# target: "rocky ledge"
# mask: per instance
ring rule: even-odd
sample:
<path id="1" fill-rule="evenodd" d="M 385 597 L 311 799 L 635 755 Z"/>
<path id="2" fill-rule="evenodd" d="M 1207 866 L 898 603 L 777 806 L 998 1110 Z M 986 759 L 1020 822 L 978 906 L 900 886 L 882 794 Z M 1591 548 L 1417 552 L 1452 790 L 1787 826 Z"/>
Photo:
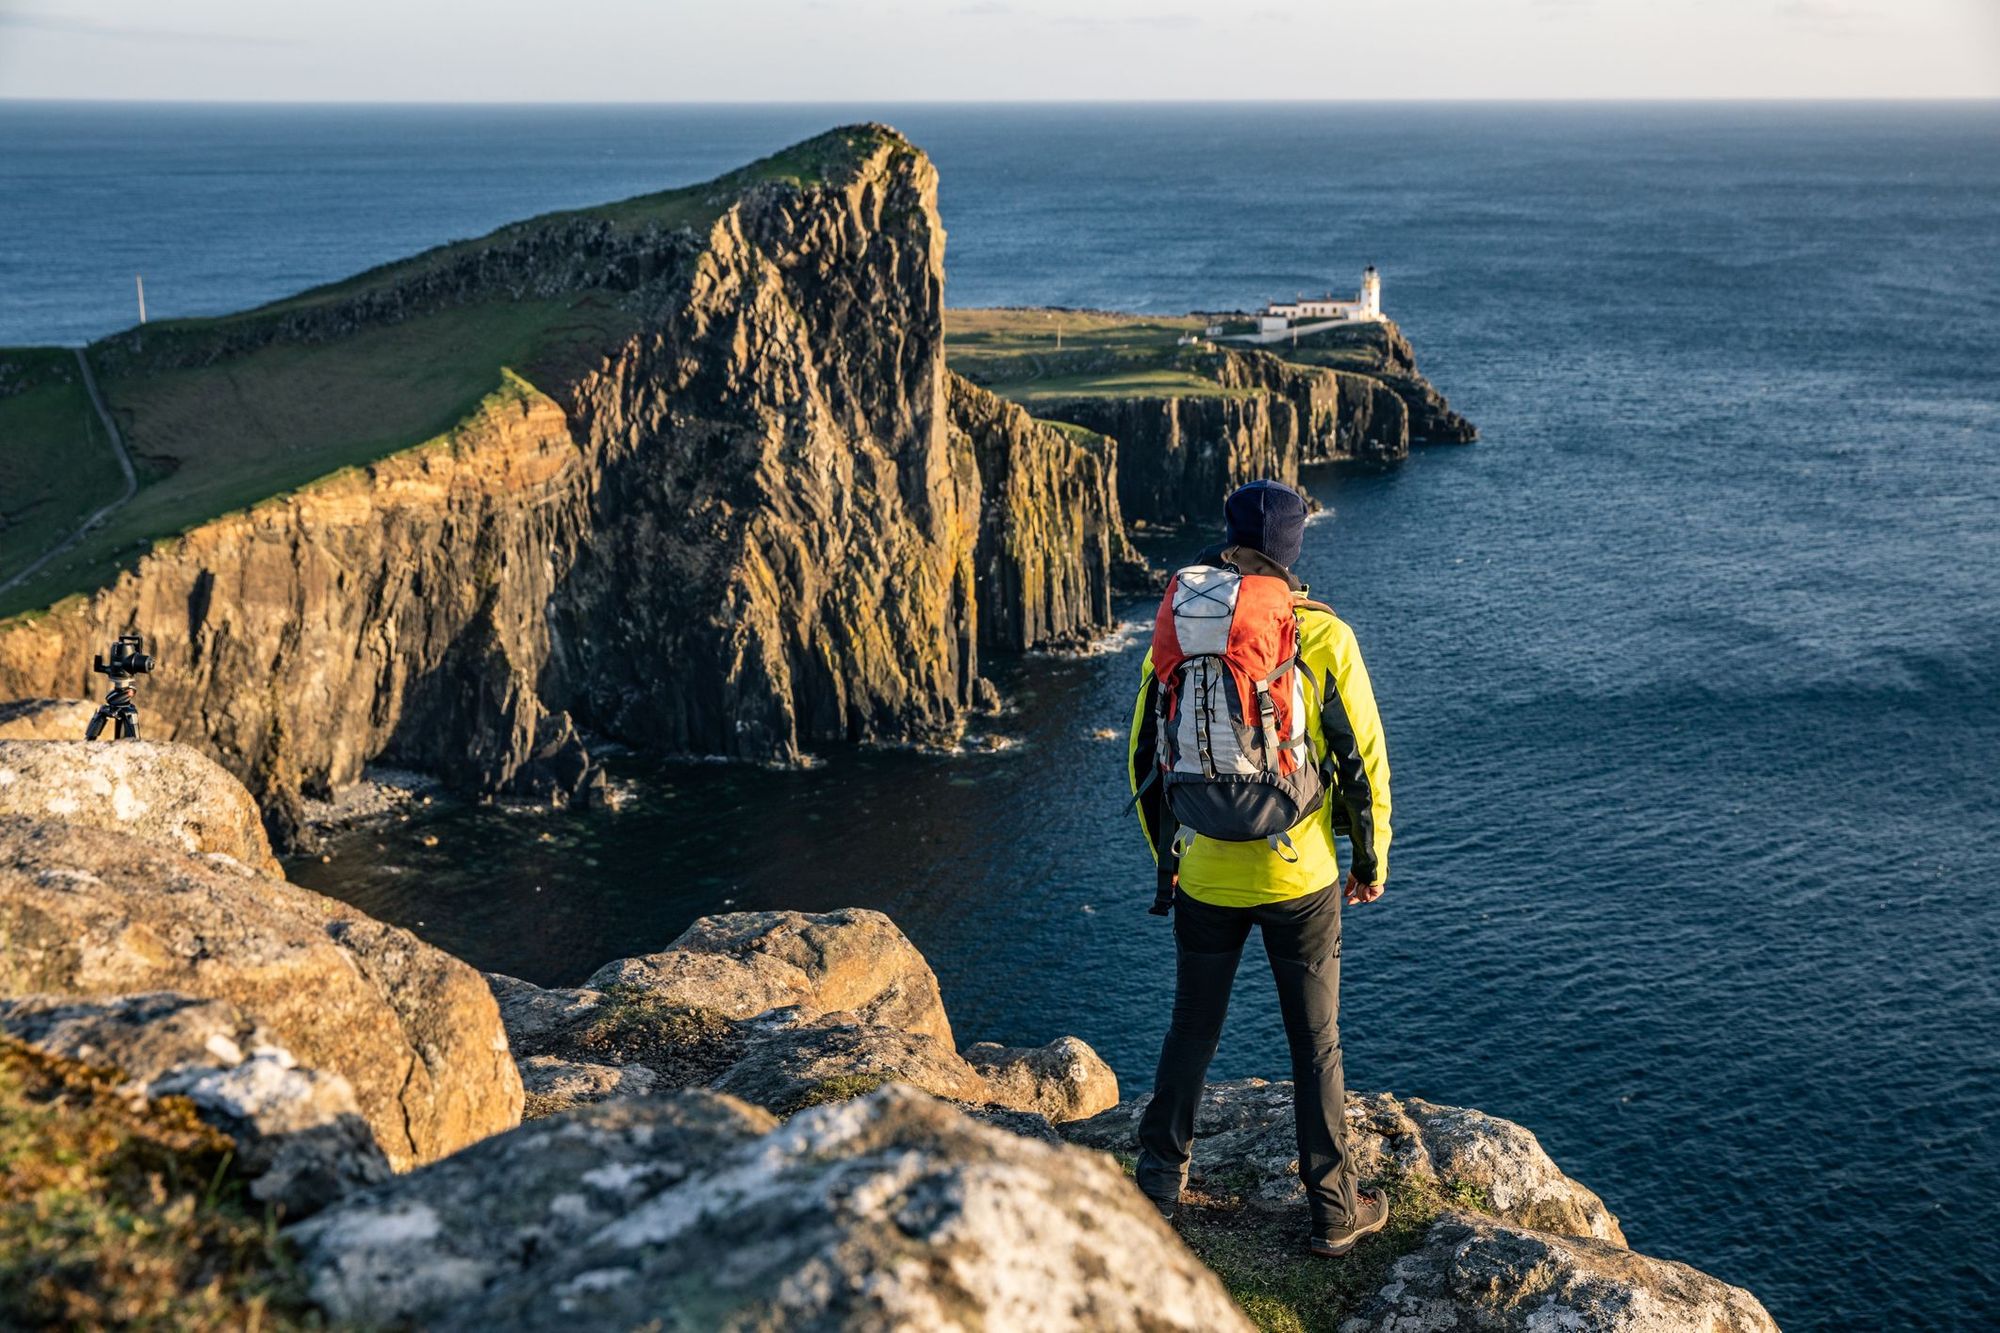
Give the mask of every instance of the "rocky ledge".
<path id="1" fill-rule="evenodd" d="M 5 750 L 7 812 L 0 820 L 0 1115 L 11 1128 L 1 1205 L 75 1220 L 62 1244 L 0 1247 L 0 1293 L 24 1326 L 175 1318 L 205 1327 L 349 1325 L 438 1329 L 1020 1329 L 1669 1330 L 1763 1333 L 1775 1327 L 1753 1296 L 1689 1268 L 1631 1253 L 1603 1200 L 1564 1175 L 1523 1127 L 1470 1110 L 1380 1094 L 1353 1099 L 1347 1113 L 1364 1174 L 1389 1187 L 1393 1225 L 1340 1264 L 1304 1258 L 1288 1085 L 1254 1080 L 1215 1086 L 1203 1104 L 1187 1208 L 1171 1229 L 1133 1187 L 1122 1164 L 1139 1109 L 1086 1044 L 1068 1036 L 1031 1050 L 957 1042 L 934 972 L 890 920 L 872 911 L 740 913 L 701 919 L 662 951 L 613 961 L 576 989 L 484 976 L 409 934 L 266 874 L 256 833 L 225 852 L 183 818 L 88 822 L 63 793 L 94 790 L 96 753 L 57 743 L 32 756 Z M 152 808 L 229 811 L 249 800 L 226 774 L 178 747 L 121 745 L 117 779 Z"/>

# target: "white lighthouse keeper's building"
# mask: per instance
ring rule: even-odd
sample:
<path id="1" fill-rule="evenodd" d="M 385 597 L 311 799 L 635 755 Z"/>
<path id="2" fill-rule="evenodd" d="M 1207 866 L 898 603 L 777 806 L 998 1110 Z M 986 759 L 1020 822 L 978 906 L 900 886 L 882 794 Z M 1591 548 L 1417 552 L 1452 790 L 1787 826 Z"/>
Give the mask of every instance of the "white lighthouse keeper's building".
<path id="1" fill-rule="evenodd" d="M 1359 292 L 1353 300 L 1337 300 L 1329 293 L 1322 298 L 1302 299 L 1288 303 L 1270 302 L 1258 316 L 1258 330 L 1263 333 L 1280 332 L 1301 321 L 1327 320 L 1334 321 L 1382 321 L 1380 274 L 1372 264 L 1363 271 Z"/>

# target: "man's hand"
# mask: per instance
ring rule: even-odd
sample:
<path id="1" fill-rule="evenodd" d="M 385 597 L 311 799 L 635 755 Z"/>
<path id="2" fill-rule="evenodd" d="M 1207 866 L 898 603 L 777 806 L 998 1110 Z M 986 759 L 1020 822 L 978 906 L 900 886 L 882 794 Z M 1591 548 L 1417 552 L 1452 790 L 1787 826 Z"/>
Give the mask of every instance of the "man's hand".
<path id="1" fill-rule="evenodd" d="M 1380 898 L 1386 890 L 1386 884 L 1365 884 L 1350 872 L 1344 887 L 1343 892 L 1344 902 L 1349 905 L 1359 905 L 1372 902 Z"/>

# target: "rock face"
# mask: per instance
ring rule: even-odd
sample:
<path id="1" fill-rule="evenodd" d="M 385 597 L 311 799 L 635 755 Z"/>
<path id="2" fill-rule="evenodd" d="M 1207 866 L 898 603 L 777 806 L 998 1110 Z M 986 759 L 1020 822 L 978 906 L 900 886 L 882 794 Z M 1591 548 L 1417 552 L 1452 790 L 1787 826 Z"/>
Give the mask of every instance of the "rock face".
<path id="1" fill-rule="evenodd" d="M 1397 325 L 1386 321 L 1345 326 L 1307 337 L 1298 348 L 1287 348 L 1284 354 L 1286 361 L 1325 366 L 1368 377 L 1389 389 L 1403 404 L 1407 412 L 1407 434 L 1409 442 L 1425 444 L 1461 444 L 1477 440 L 1477 430 L 1470 421 L 1450 408 L 1443 395 L 1419 372 L 1412 347 Z"/>
<path id="2" fill-rule="evenodd" d="M 1389 464 L 1407 458 L 1410 442 L 1408 411 L 1401 396 L 1385 382 L 1361 373 L 1302 365 L 1266 352 L 1228 352 L 1218 359 L 1212 371 L 1219 383 L 1230 389 L 1261 391 L 1291 402 L 1301 431 L 1301 462 L 1354 461 Z"/>
<path id="3" fill-rule="evenodd" d="M 1116 444 L 1096 432 L 1042 422 L 958 375 L 949 375 L 948 406 L 955 457 L 969 459 L 976 470 L 975 491 L 982 496 L 974 560 L 981 613 L 979 624 L 981 645 L 1016 651 L 1078 641 L 1112 622 L 1111 596 L 1143 580 L 1144 560 L 1129 546 L 1118 505 Z"/>
<path id="4" fill-rule="evenodd" d="M 270 1043 L 260 1026 L 231 1004 L 160 991 L 86 1002 L 42 995 L 0 1000 L 0 1031 L 51 1054 L 122 1073 L 140 1097 L 188 1097 L 200 1117 L 235 1141 L 234 1167 L 248 1179 L 251 1197 L 276 1205 L 287 1218 L 305 1217 L 348 1191 L 386 1180 L 391 1170 L 355 1103 L 351 1085 L 338 1074 L 299 1067 L 289 1052 Z"/>
<path id="5" fill-rule="evenodd" d="M 1525 1128 L 1478 1111 L 1377 1094 L 1350 1099 L 1347 1111 L 1350 1141 L 1361 1178 L 1378 1178 L 1392 1171 L 1474 1189 L 1498 1217 L 1529 1227 L 1625 1244 L 1617 1220 L 1593 1192 L 1564 1175 Z M 1303 1204 L 1303 1188 L 1298 1179 L 1292 1083 L 1249 1079 L 1210 1085 L 1198 1108 L 1191 1180 L 1197 1183 L 1212 1175 L 1227 1176 L 1253 1206 L 1288 1207 Z M 1090 1120 L 1062 1127 L 1070 1141 L 1112 1151 L 1132 1151 L 1137 1122 L 1148 1098 L 1142 1095 Z"/>
<path id="6" fill-rule="evenodd" d="M 0 740 L 0 812 L 119 831 L 191 853 L 227 855 L 253 870 L 282 875 L 263 828 L 260 812 L 245 789 L 214 761 L 189 747 L 143 741 L 108 742 Z"/>
<path id="7" fill-rule="evenodd" d="M 775 1009 L 794 1008 L 805 1018 L 840 1010 L 875 1025 L 928 1035 L 951 1048 L 952 1033 L 935 976 L 925 958 L 884 914 L 864 909 L 844 909 L 815 916 L 794 912 L 731 913 L 701 918 L 660 953 L 617 960 L 598 970 L 586 984 L 592 988 L 633 985 L 661 1003 L 707 1009 L 731 1018 L 749 1018 Z"/>
<path id="8" fill-rule="evenodd" d="M 1546 1330 L 1591 1330 L 1595 1333 L 1777 1333 L 1777 1325 L 1753 1295 L 1682 1264 L 1645 1257 L 1607 1242 L 1549 1235 L 1466 1214 L 1450 1214 L 1434 1225 L 1422 1248 L 1397 1260 L 1387 1284 L 1357 1314 L 1341 1323 L 1342 1333 L 1536 1333 Z"/>
<path id="9" fill-rule="evenodd" d="M 250 785 L 282 839 L 297 835 L 299 797 L 351 784 L 371 757 L 442 772 L 464 787 L 569 794 L 591 783 L 578 726 L 654 748 L 789 763 L 814 741 L 949 739 L 976 696 L 980 641 L 1019 645 L 1086 632 L 1108 622 L 1107 570 L 1123 549 L 1109 446 L 1025 427 L 961 389 L 955 418 L 943 358 L 943 243 L 930 161 L 890 129 L 863 125 L 823 136 L 786 155 L 814 165 L 794 179 L 717 185 L 693 218 L 626 226 L 580 214 L 538 219 L 419 261 L 393 284 L 242 321 L 172 355 L 216 360 L 270 342 L 327 340 L 383 322 L 473 302 L 569 298 L 625 332 L 507 382 L 449 436 L 272 499 L 159 545 L 105 590 L 0 626 L 0 698 L 88 692 L 90 654 L 117 632 L 141 625 L 162 665 L 147 687 L 148 727 L 205 749 Z M 137 353 L 122 339 L 98 349 L 112 370 Z M 635 662 L 670 663 L 633 689 Z"/>
<path id="10" fill-rule="evenodd" d="M 1251 1327 L 1212 1274 L 1191 1256 L 1109 1160 L 992 1129 L 909 1089 L 888 1088 L 861 1099 L 805 1111 L 783 1125 L 735 1100 L 703 1092 L 612 1102 L 534 1123 L 340 1203 L 287 1233 L 299 1248 L 314 1298 L 335 1318 L 380 1325 L 405 1320 L 436 1330 L 533 1330 L 660 1325 L 671 1328 L 1245 1330 Z"/>
<path id="11" fill-rule="evenodd" d="M 271 1040 L 311 1067 L 343 1074 L 389 1161 L 398 1168 L 432 1159 L 519 1122 L 522 1090 L 493 998 L 477 972 L 404 931 L 381 924 L 339 903 L 225 861 L 202 859 L 105 830 L 0 815 L 0 994 L 80 997 L 167 990 L 232 1004 L 261 1022 Z"/>
<path id="12" fill-rule="evenodd" d="M 1267 477 L 1295 484 L 1303 457 L 1299 413 L 1293 401 L 1268 392 L 1160 397 L 1088 397 L 1036 403 L 1038 413 L 1111 437 L 1119 443 L 1119 504 L 1126 518 L 1169 524 L 1213 520 L 1226 493 L 1247 481 Z"/>
<path id="13" fill-rule="evenodd" d="M 1296 485 L 1302 464 L 1338 461 L 1390 464 L 1406 458 L 1412 443 L 1469 442 L 1477 433 L 1417 370 L 1409 343 L 1393 324 L 1369 324 L 1317 336 L 1280 354 L 1232 348 L 1186 355 L 1181 367 L 1218 384 L 1217 393 L 1164 396 L 1093 395 L 1035 403 L 1041 416 L 1109 435 L 1118 442 L 1118 499 L 1125 518 L 1165 524 L 1212 523 L 1228 490 L 1264 476 Z"/>

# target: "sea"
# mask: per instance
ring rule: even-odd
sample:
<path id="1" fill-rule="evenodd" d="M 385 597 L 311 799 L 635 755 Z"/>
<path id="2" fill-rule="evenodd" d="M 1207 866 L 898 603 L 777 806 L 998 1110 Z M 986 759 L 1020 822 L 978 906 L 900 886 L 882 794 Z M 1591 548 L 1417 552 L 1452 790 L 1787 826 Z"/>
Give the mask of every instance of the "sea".
<path id="1" fill-rule="evenodd" d="M 1602 1194 L 1637 1247 L 1748 1286 L 1789 1330 L 1989 1328 L 2000 1315 L 2000 1143 L 2000 104 L 1478 104 L 561 107 L 247 107 L 0 103 L 0 343 L 77 343 L 132 324 L 138 274 L 153 318 L 232 311 L 526 215 L 699 181 L 839 122 L 888 120 L 936 159 L 952 303 L 1183 312 L 1352 287 L 1370 262 L 1427 375 L 1481 428 L 1477 445 L 1422 449 L 1393 470 L 1319 469 L 1301 574 L 1354 625 L 1375 681 L 1393 758 L 1396 831 L 1387 896 L 1346 914 L 1343 1029 L 1350 1086 L 1481 1108 L 1531 1127 L 1561 1167 Z M 1169 1011 L 1172 950 L 1119 776 L 1148 607 L 1133 601 L 1093 653 L 989 661 L 1011 706 L 964 755 L 826 747 L 804 771 L 617 758 L 624 808 L 573 815 L 435 801 L 409 820 L 353 832 L 290 872 L 489 969 L 570 985 L 610 958 L 659 948 L 705 912 L 856 905 L 888 911 L 932 960 L 961 1041 L 1085 1038 L 1143 1093 Z M 1267 971 L 1252 944 L 1213 1075 L 1286 1077 L 1285 1051 Z M 1151 539 L 1161 563 L 1191 553 L 1205 533 Z"/>

